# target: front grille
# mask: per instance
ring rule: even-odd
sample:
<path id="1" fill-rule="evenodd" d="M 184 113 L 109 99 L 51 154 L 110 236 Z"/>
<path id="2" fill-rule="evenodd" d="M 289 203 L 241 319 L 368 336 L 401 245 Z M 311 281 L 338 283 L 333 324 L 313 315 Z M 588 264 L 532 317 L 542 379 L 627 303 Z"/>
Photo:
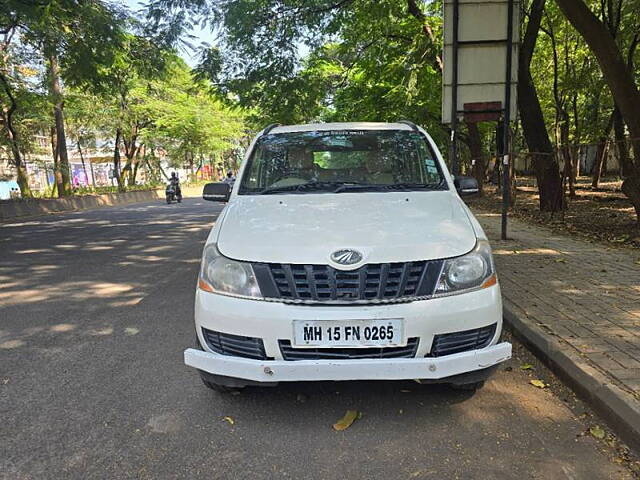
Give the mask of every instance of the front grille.
<path id="1" fill-rule="evenodd" d="M 277 264 L 254 264 L 254 269 L 262 292 L 266 297 L 286 300 L 318 302 L 395 301 L 432 295 L 442 266 L 442 260 L 399 263 L 369 264 L 352 271 L 339 270 L 327 265 Z"/>
<path id="2" fill-rule="evenodd" d="M 438 357 L 486 347 L 490 342 L 494 336 L 497 324 L 494 324 L 489 326 L 476 329 L 437 335 L 434 338 L 430 353 L 426 356 L 431 357 Z"/>
<path id="3" fill-rule="evenodd" d="M 407 346 L 397 347 L 346 348 L 293 348 L 289 340 L 279 340 L 279 346 L 284 360 L 289 360 L 293 361 L 297 360 L 362 359 L 403 358 L 414 358 L 418 347 L 418 337 L 408 339 Z"/>
<path id="4" fill-rule="evenodd" d="M 233 335 L 209 330 L 202 327 L 202 333 L 207 344 L 213 352 L 225 355 L 256 359 L 262 360 L 267 359 L 262 339 L 258 338 Z"/>

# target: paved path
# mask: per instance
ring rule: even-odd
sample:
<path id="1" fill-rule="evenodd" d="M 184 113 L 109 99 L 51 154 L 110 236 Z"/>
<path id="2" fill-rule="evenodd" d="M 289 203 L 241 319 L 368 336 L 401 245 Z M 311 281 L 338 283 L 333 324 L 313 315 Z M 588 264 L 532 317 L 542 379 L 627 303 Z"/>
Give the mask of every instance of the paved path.
<path id="1" fill-rule="evenodd" d="M 564 341 L 600 370 L 608 375 L 627 391 L 640 399 L 640 252 L 615 249 L 554 233 L 544 228 L 527 224 L 510 218 L 509 241 L 500 241 L 500 216 L 493 214 L 477 214 L 478 218 L 491 240 L 503 293 L 506 299 L 550 334 Z"/>
<path id="2" fill-rule="evenodd" d="M 573 479 L 630 478 L 628 472 L 603 454 L 604 444 L 583 433 L 590 427 L 568 393 L 561 400 L 552 389 L 536 389 L 528 381 L 541 373 L 519 370 L 524 358 L 516 358 L 497 373 L 475 397 L 445 387 L 402 382 L 296 383 L 269 389 L 249 389 L 236 396 L 217 394 L 203 387 L 196 373 L 182 364 L 182 350 L 193 344 L 193 296 L 202 245 L 220 207 L 188 198 L 183 205 L 153 203 L 100 209 L 0 225 L 0 478 L 15 479 L 107 478 L 336 479 L 455 479 Z M 361 410 L 364 416 L 344 432 L 334 432 L 330 426 L 349 409 Z"/>

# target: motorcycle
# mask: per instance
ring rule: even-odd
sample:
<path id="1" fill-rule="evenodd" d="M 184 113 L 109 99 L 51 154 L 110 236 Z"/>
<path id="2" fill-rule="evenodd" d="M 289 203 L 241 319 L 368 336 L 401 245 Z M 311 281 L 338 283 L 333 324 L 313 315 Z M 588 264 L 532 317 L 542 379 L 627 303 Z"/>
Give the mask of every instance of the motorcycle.
<path id="1" fill-rule="evenodd" d="M 171 204 L 174 200 L 181 204 L 182 197 L 181 192 L 179 186 L 176 186 L 170 183 L 166 186 L 165 192 L 166 200 L 167 204 Z"/>

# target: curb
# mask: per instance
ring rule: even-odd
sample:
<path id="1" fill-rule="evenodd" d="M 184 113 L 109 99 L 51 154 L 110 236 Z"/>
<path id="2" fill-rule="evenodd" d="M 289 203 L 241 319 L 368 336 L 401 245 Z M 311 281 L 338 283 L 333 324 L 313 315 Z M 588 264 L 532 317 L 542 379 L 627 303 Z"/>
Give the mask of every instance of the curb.
<path id="1" fill-rule="evenodd" d="M 592 406 L 597 413 L 601 415 L 613 430 L 633 449 L 640 452 L 640 403 L 636 398 L 613 383 L 602 373 L 591 366 L 588 362 L 575 352 L 571 351 L 569 346 L 565 347 L 559 340 L 548 335 L 523 313 L 516 313 L 519 309 L 507 299 L 503 298 L 504 309 L 503 314 L 505 322 L 517 337 L 523 341 L 547 366 L 565 380 L 575 392 Z"/>
<path id="2" fill-rule="evenodd" d="M 0 224 L 17 220 L 35 218 L 60 213 L 65 213 L 90 210 L 106 207 L 118 206 L 155 201 L 164 198 L 164 188 L 155 190 L 145 190 L 117 193 L 110 193 L 95 195 L 48 199 L 32 199 L 13 201 L 0 201 Z M 183 192 L 183 197 L 199 197 L 201 193 L 201 187 L 184 187 Z"/>

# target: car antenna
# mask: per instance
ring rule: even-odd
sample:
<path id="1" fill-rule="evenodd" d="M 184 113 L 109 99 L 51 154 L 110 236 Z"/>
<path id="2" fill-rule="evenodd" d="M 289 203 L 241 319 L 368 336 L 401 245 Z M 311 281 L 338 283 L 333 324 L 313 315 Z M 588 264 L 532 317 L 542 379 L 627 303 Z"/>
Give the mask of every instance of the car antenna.
<path id="1" fill-rule="evenodd" d="M 413 131 L 419 132 L 419 130 L 416 124 L 410 121 L 406 120 L 400 120 L 396 123 L 399 123 L 407 125 L 411 127 Z"/>
<path id="2" fill-rule="evenodd" d="M 262 135 L 266 135 L 273 129 L 281 125 L 282 124 L 277 123 L 273 123 L 273 124 L 268 125 L 263 131 Z"/>

